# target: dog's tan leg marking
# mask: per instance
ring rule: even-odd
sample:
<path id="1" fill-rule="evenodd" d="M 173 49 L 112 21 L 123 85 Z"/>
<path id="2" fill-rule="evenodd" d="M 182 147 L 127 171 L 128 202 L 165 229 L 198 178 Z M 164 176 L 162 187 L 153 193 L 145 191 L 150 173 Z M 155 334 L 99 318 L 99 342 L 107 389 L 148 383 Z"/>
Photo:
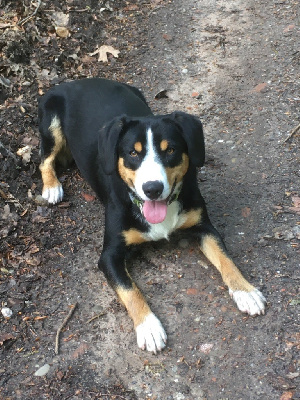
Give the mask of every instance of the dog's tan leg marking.
<path id="1" fill-rule="evenodd" d="M 125 242 L 127 246 L 134 244 L 140 244 L 147 241 L 148 240 L 144 237 L 143 233 L 136 229 L 132 228 L 128 229 L 130 230 L 124 231 L 122 232 Z"/>
<path id="2" fill-rule="evenodd" d="M 133 282 L 133 289 L 126 289 L 118 287 L 116 290 L 119 297 L 122 302 L 126 308 L 130 317 L 132 318 L 135 328 L 144 321 L 147 316 L 151 313 L 151 311 L 147 303 L 142 294 Z"/>
<path id="3" fill-rule="evenodd" d="M 119 287 L 115 289 L 121 301 L 125 306 L 129 314 L 133 321 L 136 332 L 138 345 L 142 350 L 146 349 L 151 352 L 155 353 L 162 350 L 165 346 L 167 336 L 162 325 L 156 316 L 152 312 L 142 294 L 133 282 L 131 289 L 126 289 Z"/>
<path id="4" fill-rule="evenodd" d="M 56 175 L 55 168 L 55 163 L 56 159 L 60 154 L 66 147 L 66 141 L 62 133 L 61 127 L 59 119 L 55 116 L 52 120 L 49 129 L 51 131 L 54 141 L 54 145 L 52 151 L 50 155 L 44 159 L 40 165 L 40 169 L 42 177 L 43 185 L 43 197 L 50 203 L 54 204 L 62 200 L 63 195 L 63 191 L 62 186 L 59 181 Z"/>
<path id="5" fill-rule="evenodd" d="M 241 311 L 249 313 L 251 315 L 260 314 L 264 314 L 265 304 L 266 300 L 260 291 L 255 288 L 246 280 L 230 258 L 225 254 L 214 237 L 207 235 L 203 239 L 201 250 L 208 259 L 219 271 L 225 284 L 228 286 L 230 295 L 236 302 L 238 307 Z"/>
<path id="6" fill-rule="evenodd" d="M 220 272 L 224 282 L 231 290 L 243 290 L 249 292 L 255 288 L 251 284 L 247 282 L 233 262 L 226 256 L 220 247 L 215 239 L 211 236 L 205 236 L 202 245 L 201 249 L 205 255 L 209 260 Z"/>
<path id="7" fill-rule="evenodd" d="M 202 215 L 202 209 L 193 209 L 183 214 L 183 223 L 177 228 L 182 229 L 186 229 L 190 228 L 200 222 Z"/>

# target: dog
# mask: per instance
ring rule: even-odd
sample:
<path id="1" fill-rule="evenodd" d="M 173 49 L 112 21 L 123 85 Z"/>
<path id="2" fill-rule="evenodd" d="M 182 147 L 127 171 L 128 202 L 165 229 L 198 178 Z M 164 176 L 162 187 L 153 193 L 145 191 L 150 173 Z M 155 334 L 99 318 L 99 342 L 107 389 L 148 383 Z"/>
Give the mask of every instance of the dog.
<path id="1" fill-rule="evenodd" d="M 266 300 L 260 291 L 251 285 L 242 275 L 228 254 L 220 235 L 210 222 L 204 201 L 200 193 L 197 182 L 197 167 L 203 166 L 205 159 L 205 151 L 202 124 L 198 118 L 183 112 L 175 112 L 165 115 L 154 115 L 141 92 L 135 87 L 109 80 L 98 78 L 89 78 L 60 84 L 50 89 L 39 101 L 39 126 L 41 141 L 41 161 L 40 168 L 43 184 L 42 196 L 52 205 L 63 199 L 63 190 L 55 171 L 56 161 L 65 163 L 73 159 L 84 177 L 105 207 L 105 231 L 103 249 L 98 265 L 124 305 L 133 321 L 139 347 L 155 353 L 166 347 L 167 335 L 159 319 L 155 316 L 127 270 L 125 262 L 128 251 L 131 246 L 154 240 L 167 239 L 175 230 L 188 230 L 198 242 L 201 250 L 206 257 L 218 270 L 239 310 L 251 315 L 264 314 Z"/>

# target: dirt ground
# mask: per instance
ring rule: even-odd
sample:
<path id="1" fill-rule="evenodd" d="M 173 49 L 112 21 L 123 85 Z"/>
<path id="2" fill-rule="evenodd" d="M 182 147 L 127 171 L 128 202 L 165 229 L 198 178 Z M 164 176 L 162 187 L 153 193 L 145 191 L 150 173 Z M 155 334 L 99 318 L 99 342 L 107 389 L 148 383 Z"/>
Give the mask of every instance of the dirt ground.
<path id="1" fill-rule="evenodd" d="M 9 319 L 0 314 L 0 399 L 19 399 L 238 400 L 300 399 L 299 372 L 299 241 L 300 237 L 299 146 L 299 110 L 300 94 L 299 1 L 185 0 L 109 1 L 81 0 L 49 1 L 1 0 L 0 5 L 0 210 L 1 309 L 8 308 L 13 312 Z M 199 116 L 204 124 L 207 150 L 206 165 L 199 172 L 199 183 L 213 222 L 222 235 L 233 258 L 250 282 L 262 290 L 268 301 L 267 314 L 255 318 L 246 316 L 237 310 L 218 274 L 199 253 L 196 244 L 177 236 L 170 241 L 150 244 L 137 250 L 130 264 L 131 273 L 169 334 L 167 348 L 157 356 L 138 350 L 132 323 L 96 266 L 101 252 L 104 220 L 102 207 L 75 167 L 59 173 L 65 190 L 64 202 L 48 208 L 40 199 L 39 144 L 37 121 L 37 98 L 50 87 L 62 81 L 93 76 L 101 76 L 133 84 L 142 89 L 152 108 L 158 113 L 182 110 Z M 63 328 L 59 340 L 59 355 L 55 354 L 56 333 L 75 303 L 76 309 Z M 109 53 L 107 63 L 98 59 L 100 48 L 105 44 L 121 53 Z"/>

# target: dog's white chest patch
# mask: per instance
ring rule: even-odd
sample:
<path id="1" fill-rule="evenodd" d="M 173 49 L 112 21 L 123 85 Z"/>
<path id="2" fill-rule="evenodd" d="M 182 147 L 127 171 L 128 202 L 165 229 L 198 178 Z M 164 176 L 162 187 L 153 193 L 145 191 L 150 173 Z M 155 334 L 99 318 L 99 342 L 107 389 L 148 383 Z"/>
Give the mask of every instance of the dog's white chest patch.
<path id="1" fill-rule="evenodd" d="M 185 215 L 180 213 L 180 205 L 178 201 L 175 201 L 168 206 L 167 216 L 164 221 L 160 223 L 156 224 L 150 224 L 150 230 L 145 235 L 146 239 L 156 241 L 162 239 L 168 239 L 169 235 L 182 225 L 185 221 Z"/>

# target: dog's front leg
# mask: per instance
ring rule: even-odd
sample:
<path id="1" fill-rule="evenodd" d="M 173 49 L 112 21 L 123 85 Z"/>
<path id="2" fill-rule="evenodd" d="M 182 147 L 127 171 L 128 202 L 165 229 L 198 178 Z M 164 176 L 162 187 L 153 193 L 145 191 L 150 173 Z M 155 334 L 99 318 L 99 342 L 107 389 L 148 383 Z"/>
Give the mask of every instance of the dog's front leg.
<path id="1" fill-rule="evenodd" d="M 162 350 L 166 344 L 167 336 L 161 323 L 151 310 L 141 292 L 133 281 L 128 272 L 125 265 L 125 254 L 126 246 L 122 242 L 116 243 L 116 237 L 114 237 L 113 244 L 106 242 L 99 263 L 99 267 L 105 275 L 107 280 L 116 292 L 124 305 L 133 321 L 137 337 L 137 343 L 140 348 L 155 353 Z"/>
<path id="2" fill-rule="evenodd" d="M 220 235 L 217 231 L 211 224 L 209 220 L 197 225 L 192 228 L 194 233 L 200 241 L 200 248 L 209 261 L 217 268 L 220 273 L 225 284 L 228 286 L 230 295 L 236 303 L 239 309 L 240 310 L 251 315 L 264 314 L 266 300 L 262 293 L 248 282 L 243 276 L 228 254 L 225 246 Z"/>

